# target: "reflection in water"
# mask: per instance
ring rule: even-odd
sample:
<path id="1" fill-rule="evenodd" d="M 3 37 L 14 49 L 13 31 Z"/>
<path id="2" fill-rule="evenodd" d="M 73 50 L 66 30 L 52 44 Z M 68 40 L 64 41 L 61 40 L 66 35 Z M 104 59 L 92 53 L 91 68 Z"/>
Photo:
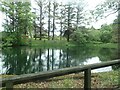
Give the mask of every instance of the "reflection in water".
<path id="1" fill-rule="evenodd" d="M 101 62 L 99 58 L 100 57 L 94 57 L 86 59 L 86 62 L 85 60 L 84 65 L 86 65 L 96 63 L 100 63 Z"/>
<path id="2" fill-rule="evenodd" d="M 108 66 L 108 67 L 101 68 L 92 70 L 92 72 L 105 72 L 112 71 L 112 66 Z"/>
<path id="3" fill-rule="evenodd" d="M 98 58 L 100 57 L 93 57 L 88 59 L 84 62 L 84 66 L 85 65 L 96 63 L 101 63 L 100 59 Z M 108 66 L 108 67 L 101 68 L 92 70 L 92 72 L 104 72 L 111 71 L 112 70 L 112 66 Z"/>
<path id="4" fill-rule="evenodd" d="M 20 48 L 16 47 L 18 48 L 4 48 L 2 51 L 2 53 L 0 52 L 1 57 L 0 62 L 0 66 L 1 64 L 2 68 L 0 72 L 2 74 L 18 74 L 35 73 L 43 71 L 53 70 L 63 68 L 77 66 L 89 64 L 95 63 L 99 63 L 106 60 L 110 60 L 115 58 L 114 53 L 117 51 L 114 49 L 104 49 L 108 51 L 103 51 L 110 54 L 107 54 L 109 55 L 101 53 L 102 50 L 99 48 L 86 48 L 82 47 L 61 49 L 52 49 L 34 48 L 30 48 L 24 47 Z M 108 70 L 106 71 L 112 70 L 112 67 L 109 67 L 105 69 L 93 70 L 95 72 L 103 70 L 102 71 Z"/>

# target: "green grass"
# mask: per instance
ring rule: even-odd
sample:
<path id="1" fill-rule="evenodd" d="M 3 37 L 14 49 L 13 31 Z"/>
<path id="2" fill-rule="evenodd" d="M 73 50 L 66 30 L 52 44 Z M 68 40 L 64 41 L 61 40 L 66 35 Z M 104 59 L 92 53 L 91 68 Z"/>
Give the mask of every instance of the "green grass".
<path id="1" fill-rule="evenodd" d="M 100 78 L 98 79 L 102 82 L 101 87 L 103 86 L 103 85 L 108 87 L 109 86 L 118 86 L 118 84 L 120 84 L 119 80 L 120 82 L 120 75 L 119 77 L 120 73 L 119 71 L 112 71 L 110 72 L 102 73 L 98 73 L 98 74 Z"/>
<path id="2" fill-rule="evenodd" d="M 118 44 L 116 43 L 103 43 L 99 42 L 87 43 L 84 45 L 77 45 L 70 42 L 66 42 L 68 41 L 64 39 L 65 40 L 48 40 L 50 41 L 46 40 L 36 40 L 32 39 L 31 42 L 31 46 L 34 47 L 47 47 L 45 48 L 49 47 L 47 48 L 52 47 L 65 47 L 78 46 L 83 46 L 94 47 L 107 48 L 117 48 L 118 46 Z"/>
<path id="3" fill-rule="evenodd" d="M 114 88 L 118 87 L 118 84 L 120 84 L 119 80 L 120 78 L 119 73 L 120 75 L 119 71 L 111 71 L 109 72 L 94 73 L 92 73 L 92 75 L 91 84 L 92 88 Z M 70 78 L 69 76 L 61 76 L 57 78 L 59 78 L 62 80 L 57 79 L 59 80 L 55 82 L 54 80 L 51 82 L 49 82 L 49 87 L 52 88 L 80 88 L 82 87 L 83 89 L 83 83 L 84 79 L 82 78 L 80 78 L 80 76 L 84 76 L 80 74 L 79 73 L 79 78 L 77 74 L 76 73 L 75 77 L 74 76 Z M 76 77 L 76 75 L 78 79 L 74 78 Z"/>
<path id="4" fill-rule="evenodd" d="M 41 47 L 50 48 L 54 48 L 59 47 L 59 48 L 63 47 L 61 48 L 65 47 L 64 48 L 68 47 L 79 46 L 85 46 L 92 47 L 107 48 L 117 48 L 118 46 L 118 44 L 116 43 L 109 43 L 95 42 L 87 43 L 83 45 L 82 44 L 78 45 L 74 43 L 70 42 L 66 42 L 68 41 L 64 38 L 63 37 L 61 41 L 59 38 L 54 39 L 56 40 L 49 40 L 45 39 L 41 40 L 36 39 L 38 40 L 33 39 L 29 39 L 30 42 L 29 42 L 28 46 L 35 47 Z M 6 46 L 1 44 L 0 43 L 0 47 Z M 9 44 L 8 47 L 10 46 Z"/>
<path id="5" fill-rule="evenodd" d="M 70 46 L 74 46 L 74 44 L 70 44 L 72 43 L 65 41 L 67 40 L 60 40 L 62 41 L 58 40 L 48 40 L 50 41 L 46 40 L 31 40 L 31 46 L 34 47 L 63 47 Z"/>
<path id="6" fill-rule="evenodd" d="M 53 81 L 49 84 L 49 88 L 59 88 L 57 87 L 62 88 L 71 88 L 72 85 L 74 85 L 73 79 L 65 79 L 61 82 L 57 83 Z"/>
<path id="7" fill-rule="evenodd" d="M 103 43 L 98 42 L 94 43 L 91 43 L 86 46 L 93 47 L 106 48 L 118 48 L 118 44 L 116 43 Z"/>

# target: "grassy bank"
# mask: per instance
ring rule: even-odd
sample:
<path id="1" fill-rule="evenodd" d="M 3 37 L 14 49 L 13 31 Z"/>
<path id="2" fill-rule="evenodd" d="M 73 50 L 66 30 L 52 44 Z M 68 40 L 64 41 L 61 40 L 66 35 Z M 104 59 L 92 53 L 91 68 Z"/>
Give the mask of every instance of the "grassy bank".
<path id="1" fill-rule="evenodd" d="M 75 46 L 75 45 L 71 43 L 66 41 L 67 40 L 48 40 L 50 41 L 46 40 L 31 40 L 31 46 L 34 47 L 64 47 L 71 46 Z"/>
<path id="2" fill-rule="evenodd" d="M 99 47 L 103 48 L 101 47 L 108 48 L 117 48 L 118 46 L 118 44 L 116 43 L 109 43 L 95 42 L 87 43 L 78 45 L 74 43 L 70 42 L 66 42 L 68 41 L 66 39 L 60 40 L 55 39 L 57 40 L 49 40 L 43 39 L 45 40 L 40 40 L 36 39 L 38 40 L 32 39 L 31 40 L 30 38 L 29 43 L 26 43 L 28 44 L 24 46 L 37 47 L 44 47 L 48 48 L 57 47 L 64 47 L 62 48 L 67 47 L 80 46 L 95 47 Z M 8 46 L 0 43 L 0 47 L 8 47 L 13 46 L 8 44 Z"/>
<path id="3" fill-rule="evenodd" d="M 118 44 L 116 43 L 94 43 L 89 45 L 91 45 L 91 46 L 104 48 L 118 48 Z"/>
<path id="4" fill-rule="evenodd" d="M 83 45 L 81 44 L 82 45 L 77 45 L 70 42 L 68 42 L 65 40 L 60 40 L 62 41 L 58 40 L 48 40 L 50 41 L 46 40 L 40 40 L 42 41 L 38 40 L 31 40 L 31 46 L 34 47 L 69 47 L 78 46 L 82 46 L 95 47 L 99 47 L 103 48 L 101 47 L 108 48 L 117 48 L 118 46 L 118 44 L 116 43 L 101 43 L 99 42 L 87 43 Z"/>

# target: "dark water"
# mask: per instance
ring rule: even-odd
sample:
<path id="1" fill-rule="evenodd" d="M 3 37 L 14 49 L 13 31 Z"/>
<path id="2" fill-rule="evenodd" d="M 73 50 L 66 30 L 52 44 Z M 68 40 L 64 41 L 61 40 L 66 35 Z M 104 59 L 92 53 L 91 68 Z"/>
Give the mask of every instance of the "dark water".
<path id="1" fill-rule="evenodd" d="M 0 66 L 2 66 L 0 69 L 0 73 L 3 74 L 18 74 L 35 73 L 43 71 L 53 70 L 63 68 L 76 66 L 89 64 L 102 62 L 105 61 L 111 60 L 115 59 L 117 54 L 117 50 L 116 49 L 104 48 L 97 48 L 79 47 L 67 48 L 61 49 L 53 48 L 55 49 L 49 48 L 50 49 L 42 48 L 38 48 L 32 47 L 34 48 L 26 47 L 15 47 L 13 48 L 3 48 L 0 52 L 0 57 L 1 55 L 0 62 Z M 113 69 L 112 65 L 111 67 L 110 65 L 109 67 L 101 69 L 94 70 L 94 72 L 105 71 L 109 71 Z"/>

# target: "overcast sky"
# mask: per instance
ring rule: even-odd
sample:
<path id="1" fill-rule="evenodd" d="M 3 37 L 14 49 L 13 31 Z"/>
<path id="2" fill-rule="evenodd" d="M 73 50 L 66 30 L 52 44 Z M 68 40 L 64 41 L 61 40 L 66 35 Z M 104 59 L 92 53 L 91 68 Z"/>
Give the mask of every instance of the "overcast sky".
<path id="1" fill-rule="evenodd" d="M 115 18 L 116 20 L 116 15 L 112 14 L 114 15 L 111 15 L 108 17 L 104 19 L 100 20 L 99 21 L 95 23 L 91 23 L 96 29 L 100 28 L 100 27 L 103 23 L 107 23 L 108 24 L 112 23 Z M 94 9 L 96 5 L 97 5 L 105 1 L 106 0 L 85 0 L 87 3 L 87 7 L 86 8 L 90 9 Z M 3 20 L 4 16 L 0 11 L 0 31 L 3 30 L 2 25 Z M 72 2 L 76 1 L 74 0 L 55 0 L 60 3 L 60 2 L 67 3 L 68 1 Z M 33 5 L 35 8 L 36 4 L 35 6 L 35 1 L 33 0 L 31 0 L 32 7 Z M 75 0 L 77 1 L 79 1 L 79 0 Z"/>

